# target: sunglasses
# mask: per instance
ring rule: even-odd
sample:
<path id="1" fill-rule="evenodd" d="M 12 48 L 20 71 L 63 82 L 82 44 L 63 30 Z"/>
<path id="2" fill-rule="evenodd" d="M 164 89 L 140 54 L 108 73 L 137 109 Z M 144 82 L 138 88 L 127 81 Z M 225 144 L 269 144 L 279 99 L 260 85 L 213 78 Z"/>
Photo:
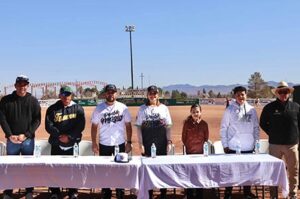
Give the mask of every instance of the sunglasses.
<path id="1" fill-rule="evenodd" d="M 278 93 L 280 95 L 285 95 L 290 93 L 290 91 L 288 90 L 279 90 Z"/>

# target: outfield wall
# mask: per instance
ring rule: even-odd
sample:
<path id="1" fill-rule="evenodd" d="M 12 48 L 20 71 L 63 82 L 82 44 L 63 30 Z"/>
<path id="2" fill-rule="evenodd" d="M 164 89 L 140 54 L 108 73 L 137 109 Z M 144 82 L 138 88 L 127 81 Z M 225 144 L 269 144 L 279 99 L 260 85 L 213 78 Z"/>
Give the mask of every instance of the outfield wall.
<path id="1" fill-rule="evenodd" d="M 197 103 L 199 103 L 199 99 L 178 100 L 174 99 L 160 99 L 160 102 L 168 106 L 180 106 L 191 105 Z M 145 103 L 147 99 L 143 98 L 117 98 L 117 101 L 121 102 L 127 105 L 128 106 L 139 106 Z M 85 99 L 74 99 L 75 102 L 82 106 L 95 106 L 103 101 L 104 100 Z"/>

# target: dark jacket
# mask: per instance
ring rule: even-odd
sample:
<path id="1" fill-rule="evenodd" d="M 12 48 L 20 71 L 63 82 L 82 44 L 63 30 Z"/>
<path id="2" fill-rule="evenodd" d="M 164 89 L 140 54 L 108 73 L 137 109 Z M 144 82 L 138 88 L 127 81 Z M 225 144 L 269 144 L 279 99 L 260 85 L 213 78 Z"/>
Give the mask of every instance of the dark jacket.
<path id="1" fill-rule="evenodd" d="M 205 141 L 208 141 L 209 134 L 208 125 L 203 119 L 199 123 L 195 122 L 191 116 L 190 116 L 185 120 L 182 132 L 182 141 L 186 148 L 186 153 L 189 154 L 203 154 L 203 145 Z"/>
<path id="2" fill-rule="evenodd" d="M 66 107 L 62 104 L 61 99 L 48 108 L 46 113 L 45 124 L 46 130 L 50 135 L 49 139 L 49 143 L 53 145 L 59 145 L 65 147 L 73 146 L 75 142 L 80 142 L 85 125 L 85 120 L 84 111 L 82 107 L 72 101 L 70 105 Z M 68 135 L 70 142 L 65 144 L 59 141 L 59 136 L 63 134 Z"/>
<path id="3" fill-rule="evenodd" d="M 291 145 L 298 144 L 299 140 L 300 115 L 299 109 L 300 107 L 297 103 L 289 101 L 285 103 L 281 103 L 281 102 L 278 98 L 277 100 L 266 105 L 263 110 L 260 119 L 260 125 L 263 130 L 268 134 L 269 138 L 269 143 L 272 144 L 287 145 Z"/>
<path id="4" fill-rule="evenodd" d="M 29 93 L 28 93 L 23 97 L 18 96 L 15 90 L 13 93 L 6 96 L 1 99 L 0 106 L 0 123 L 5 134 L 6 138 L 7 138 L 13 135 L 25 134 L 26 137 L 31 138 L 35 138 L 35 132 L 39 126 L 41 121 L 41 108 L 38 102 L 38 100 Z"/>

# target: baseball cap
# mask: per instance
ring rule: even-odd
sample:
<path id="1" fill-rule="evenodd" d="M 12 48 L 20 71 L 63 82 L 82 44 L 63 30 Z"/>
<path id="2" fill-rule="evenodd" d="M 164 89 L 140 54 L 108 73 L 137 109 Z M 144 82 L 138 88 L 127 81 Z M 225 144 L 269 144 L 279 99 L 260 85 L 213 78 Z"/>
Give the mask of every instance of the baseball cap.
<path id="1" fill-rule="evenodd" d="M 241 86 L 238 86 L 233 89 L 233 93 L 236 94 L 238 92 L 243 92 L 243 90 L 246 94 L 247 90 L 245 87 Z"/>
<path id="2" fill-rule="evenodd" d="M 117 92 L 117 89 L 115 85 L 113 84 L 107 84 L 104 89 L 105 92 L 112 91 Z"/>
<path id="3" fill-rule="evenodd" d="M 19 75 L 18 77 L 17 75 L 16 82 L 14 83 L 19 83 L 24 82 L 28 84 L 29 84 L 29 78 L 27 76 L 23 75 Z"/>
<path id="4" fill-rule="evenodd" d="M 148 94 L 150 92 L 154 92 L 158 93 L 159 91 L 157 87 L 154 85 L 152 85 L 148 87 L 147 90 Z"/>
<path id="5" fill-rule="evenodd" d="M 67 96 L 71 95 L 73 92 L 71 88 L 72 87 L 66 86 L 62 86 L 60 90 L 60 95 Z"/>

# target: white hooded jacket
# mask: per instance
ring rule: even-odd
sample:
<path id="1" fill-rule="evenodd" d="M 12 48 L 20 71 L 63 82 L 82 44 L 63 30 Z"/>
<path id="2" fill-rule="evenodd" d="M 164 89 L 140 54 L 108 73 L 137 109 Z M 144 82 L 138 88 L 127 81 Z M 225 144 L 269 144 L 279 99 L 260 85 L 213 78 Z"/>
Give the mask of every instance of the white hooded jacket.
<path id="1" fill-rule="evenodd" d="M 238 143 L 240 143 L 242 151 L 250 151 L 254 149 L 255 141 L 259 139 L 259 126 L 258 119 L 256 111 L 253 106 L 249 105 L 246 101 L 243 105 L 239 105 L 237 102 L 234 102 L 227 107 L 224 114 L 222 119 L 220 131 L 222 144 L 225 149 L 227 147 L 232 150 L 236 150 Z"/>

